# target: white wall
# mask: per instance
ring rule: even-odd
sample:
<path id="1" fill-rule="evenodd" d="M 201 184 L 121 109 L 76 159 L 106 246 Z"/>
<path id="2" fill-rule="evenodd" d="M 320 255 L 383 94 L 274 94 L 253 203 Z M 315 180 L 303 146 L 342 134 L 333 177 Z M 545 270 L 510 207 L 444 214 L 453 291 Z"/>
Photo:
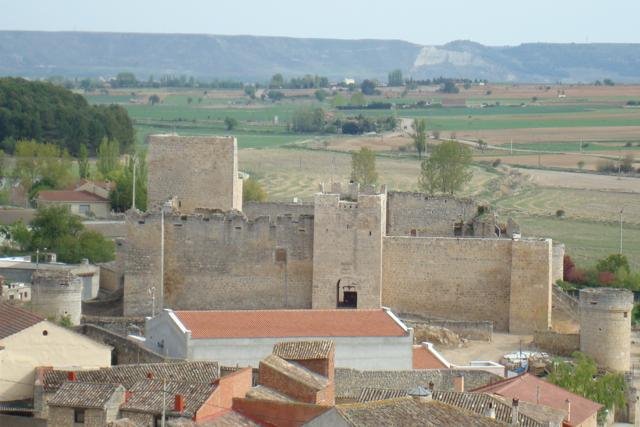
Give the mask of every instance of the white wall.
<path id="1" fill-rule="evenodd" d="M 169 357 L 187 359 L 187 350 L 190 333 L 183 330 L 178 326 L 168 311 L 163 311 L 162 313 L 153 318 L 147 318 L 145 324 L 145 346 L 155 352 Z M 162 346 L 157 344 L 163 342 Z"/>

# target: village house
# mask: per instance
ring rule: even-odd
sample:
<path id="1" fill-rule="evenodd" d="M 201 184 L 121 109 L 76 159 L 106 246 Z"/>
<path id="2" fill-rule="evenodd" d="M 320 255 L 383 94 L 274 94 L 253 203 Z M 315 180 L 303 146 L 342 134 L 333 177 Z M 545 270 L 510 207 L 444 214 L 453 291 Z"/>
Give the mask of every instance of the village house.
<path id="1" fill-rule="evenodd" d="M 100 427 L 117 419 L 120 405 L 125 401 L 125 390 L 123 386 L 112 384 L 78 383 L 72 375 L 71 380 L 64 384 L 52 398 L 49 402 L 49 413 L 48 424 L 57 427 L 73 427 L 79 424 L 89 427 Z"/>
<path id="2" fill-rule="evenodd" d="M 111 206 L 109 198 L 109 194 L 113 186 L 111 182 L 100 182 L 83 179 L 66 190 L 43 190 L 39 192 L 36 201 L 37 207 L 56 205 L 60 205 L 68 207 L 70 212 L 87 217 L 98 218 L 107 218 L 111 211 Z"/>
<path id="3" fill-rule="evenodd" d="M 331 339 L 336 345 L 336 366 L 360 369 L 378 369 L 399 370 L 412 368 L 412 352 L 413 330 L 407 327 L 389 310 L 383 308 L 366 310 L 336 309 L 330 310 L 178 311 L 166 309 L 158 316 L 147 319 L 145 327 L 146 345 L 150 350 L 170 357 L 194 360 L 215 360 L 222 364 L 256 367 L 264 357 L 268 356 L 276 342 L 294 340 L 304 341 Z"/>
<path id="4" fill-rule="evenodd" d="M 6 303 L 0 303 L 0 367 L 2 374 L 0 381 L 0 402 L 13 401 L 34 398 L 34 384 L 36 368 L 43 365 L 69 369 L 96 368 L 111 366 L 111 347 L 94 341 L 67 328 L 58 325 L 26 310 Z"/>

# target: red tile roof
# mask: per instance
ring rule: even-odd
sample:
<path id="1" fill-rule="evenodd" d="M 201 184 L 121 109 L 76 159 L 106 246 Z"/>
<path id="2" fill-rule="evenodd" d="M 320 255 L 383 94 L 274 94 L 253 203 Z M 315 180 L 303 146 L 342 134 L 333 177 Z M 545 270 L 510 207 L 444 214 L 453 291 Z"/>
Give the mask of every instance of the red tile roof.
<path id="1" fill-rule="evenodd" d="M 449 367 L 429 351 L 425 346 L 421 345 L 413 345 L 413 369 L 436 369 L 449 368 Z"/>
<path id="2" fill-rule="evenodd" d="M 56 190 L 46 190 L 38 192 L 38 200 L 53 202 L 104 202 L 108 204 L 109 200 L 92 193 L 85 191 Z"/>
<path id="3" fill-rule="evenodd" d="M 408 333 L 393 317 L 383 309 L 356 310 L 344 309 L 332 310 L 256 310 L 234 311 L 174 311 L 177 317 L 186 329 L 190 330 L 193 338 L 277 338 L 300 337 L 344 337 L 351 336 L 355 337 L 372 336 L 404 336 Z"/>
<path id="4" fill-rule="evenodd" d="M 0 303 L 0 339 L 2 339 L 19 332 L 45 320 L 44 318 L 28 311 L 6 303 Z"/>
<path id="5" fill-rule="evenodd" d="M 483 392 L 496 394 L 511 399 L 516 397 L 525 402 L 535 403 L 566 411 L 566 405 L 565 401 L 569 399 L 571 406 L 570 421 L 565 424 L 573 427 L 579 425 L 592 416 L 602 407 L 602 405 L 566 390 L 530 374 L 526 373 L 515 377 L 507 379 L 475 389 L 474 392 Z M 539 395 L 539 401 L 536 400 Z"/>

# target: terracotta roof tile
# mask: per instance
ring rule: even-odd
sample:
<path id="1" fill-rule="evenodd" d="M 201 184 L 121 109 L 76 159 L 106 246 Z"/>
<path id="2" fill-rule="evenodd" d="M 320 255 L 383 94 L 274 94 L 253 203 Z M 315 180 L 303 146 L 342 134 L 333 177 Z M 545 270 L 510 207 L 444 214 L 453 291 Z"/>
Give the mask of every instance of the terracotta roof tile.
<path id="1" fill-rule="evenodd" d="M 455 426 L 482 427 L 505 426 L 504 423 L 436 401 L 418 401 L 409 397 L 397 398 L 373 402 L 337 405 L 336 410 L 345 421 L 353 426 L 389 426 L 393 425 L 412 426 Z"/>
<path id="2" fill-rule="evenodd" d="M 192 338 L 249 338 L 272 337 L 277 338 L 300 337 L 379 336 L 404 336 L 408 333 L 397 323 L 392 316 L 382 309 L 360 310 L 336 309 L 334 310 L 256 310 L 234 311 L 175 311 L 175 314 L 187 329 L 191 331 Z"/>
<path id="3" fill-rule="evenodd" d="M 493 393 L 510 399 L 517 397 L 521 401 L 533 403 L 534 402 L 560 410 L 565 410 L 565 402 L 568 398 L 571 403 L 571 419 L 568 425 L 579 425 L 593 415 L 602 408 L 602 405 L 573 393 L 530 374 L 526 373 L 515 377 L 507 379 L 472 390 L 478 392 Z"/>
<path id="4" fill-rule="evenodd" d="M 7 303 L 0 303 L 0 339 L 2 339 L 19 332 L 45 320 L 44 318 L 21 308 L 17 307 Z"/>
<path id="5" fill-rule="evenodd" d="M 421 345 L 413 345 L 413 369 L 436 369 L 449 368 L 445 364 L 431 353 L 425 346 Z"/>
<path id="6" fill-rule="evenodd" d="M 260 361 L 260 365 L 266 365 L 293 380 L 316 390 L 321 390 L 328 386 L 329 382 L 327 378 L 320 375 L 304 367 L 294 363 L 289 362 L 275 355 L 270 355 Z"/>
<path id="7" fill-rule="evenodd" d="M 263 385 L 259 385 L 251 388 L 247 393 L 246 396 L 247 399 L 263 400 L 272 400 L 286 402 L 295 402 L 296 400 L 289 397 L 279 392 Z"/>
<path id="8" fill-rule="evenodd" d="M 280 342 L 274 345 L 272 354 L 273 354 L 287 360 L 306 360 L 323 359 L 328 358 L 331 353 L 336 350 L 333 341 L 324 340 L 322 341 L 298 341 Z"/>
<path id="9" fill-rule="evenodd" d="M 141 380 L 147 378 L 149 373 L 156 379 L 176 380 L 194 383 L 201 383 L 210 384 L 213 380 L 217 379 L 219 374 L 217 362 L 210 362 L 193 361 L 189 362 L 163 363 L 136 364 L 132 365 L 120 365 L 99 369 L 75 371 L 78 381 L 83 382 L 118 384 L 122 384 L 128 389 Z M 67 380 L 68 370 L 50 370 L 44 373 L 44 391 L 55 391 Z"/>
<path id="10" fill-rule="evenodd" d="M 197 426 L 200 427 L 259 427 L 260 425 L 239 413 L 232 410 L 228 410 L 220 413 L 207 421 L 198 422 Z"/>
<path id="11" fill-rule="evenodd" d="M 103 408 L 119 388 L 122 393 L 124 389 L 122 386 L 114 384 L 106 384 L 86 383 L 71 381 L 73 382 L 65 382 L 47 403 L 51 406 L 57 406 L 79 408 Z"/>
<path id="12" fill-rule="evenodd" d="M 179 394 L 184 398 L 185 410 L 180 415 L 191 418 L 202 406 L 211 395 L 217 386 L 212 384 L 202 383 L 193 383 L 181 381 L 167 381 L 146 379 L 138 382 L 129 389 L 131 393 L 130 398 L 120 406 L 121 411 L 128 411 L 158 414 L 162 412 L 164 397 L 164 407 L 167 412 L 172 413 L 174 408 L 175 395 Z M 165 392 L 165 396 L 163 396 L 163 387 Z"/>
<path id="13" fill-rule="evenodd" d="M 385 400 L 394 398 L 403 397 L 408 395 L 407 391 L 403 390 L 386 389 L 368 388 L 363 388 L 358 398 L 358 402 L 362 403 L 381 400 Z"/>
<path id="14" fill-rule="evenodd" d="M 57 190 L 45 190 L 38 193 L 38 200 L 53 202 L 93 202 L 95 203 L 99 202 L 108 203 L 109 200 L 92 193 L 85 191 Z"/>

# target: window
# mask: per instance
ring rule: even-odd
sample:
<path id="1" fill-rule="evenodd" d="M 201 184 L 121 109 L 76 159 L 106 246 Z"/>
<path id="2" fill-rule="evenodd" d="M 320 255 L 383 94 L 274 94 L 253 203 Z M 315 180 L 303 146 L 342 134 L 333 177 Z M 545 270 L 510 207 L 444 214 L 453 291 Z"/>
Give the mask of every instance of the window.
<path id="1" fill-rule="evenodd" d="M 80 204 L 79 207 L 79 213 L 83 215 L 86 215 L 90 213 L 91 211 L 90 205 L 86 204 Z"/>
<path id="2" fill-rule="evenodd" d="M 85 410 L 83 409 L 74 409 L 74 422 L 77 423 L 84 424 L 85 420 Z"/>

